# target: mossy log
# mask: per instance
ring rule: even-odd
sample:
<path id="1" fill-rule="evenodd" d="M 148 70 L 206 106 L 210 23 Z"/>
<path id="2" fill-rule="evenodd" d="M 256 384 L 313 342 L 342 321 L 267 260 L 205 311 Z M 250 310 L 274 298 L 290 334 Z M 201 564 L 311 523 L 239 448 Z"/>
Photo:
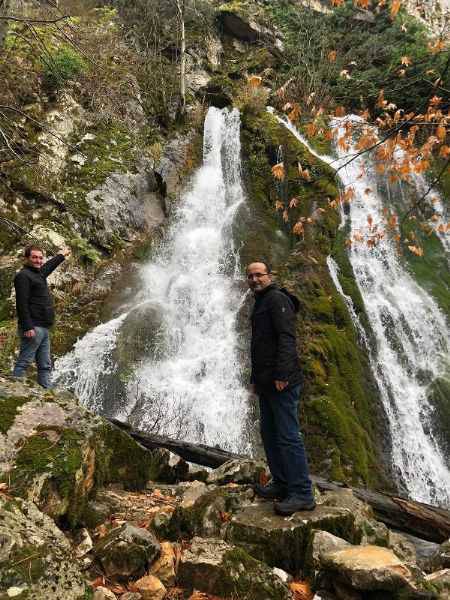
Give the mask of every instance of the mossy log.
<path id="1" fill-rule="evenodd" d="M 434 542 L 441 543 L 450 537 L 450 511 L 390 494 L 378 492 L 356 487 L 351 487 L 354 495 L 372 507 L 376 519 L 393 528 L 410 533 L 422 539 Z M 238 458 L 243 459 L 248 457 L 225 451 L 219 448 L 169 438 L 132 429 L 128 424 L 112 419 L 111 422 L 125 431 L 143 446 L 152 450 L 159 447 L 166 448 L 182 457 L 187 461 L 214 468 L 218 467 L 229 460 Z M 338 490 L 347 487 L 341 484 L 327 481 L 319 477 L 312 476 L 313 481 L 320 491 Z"/>

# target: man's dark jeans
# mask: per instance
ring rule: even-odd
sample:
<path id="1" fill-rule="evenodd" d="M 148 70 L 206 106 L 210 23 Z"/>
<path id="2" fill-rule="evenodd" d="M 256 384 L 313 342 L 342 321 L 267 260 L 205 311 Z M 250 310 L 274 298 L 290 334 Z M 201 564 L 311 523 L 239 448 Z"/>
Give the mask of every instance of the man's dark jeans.
<path id="1" fill-rule="evenodd" d="M 288 495 L 296 495 L 308 500 L 312 498 L 312 488 L 303 440 L 300 430 L 298 413 L 299 405 L 300 385 L 277 392 L 274 386 L 272 390 L 261 389 L 257 386 L 257 393 L 259 397 L 261 433 L 263 443 L 267 459 L 274 483 L 286 489 Z"/>
<path id="2" fill-rule="evenodd" d="M 17 331 L 20 338 L 20 349 L 19 356 L 16 362 L 13 373 L 13 377 L 25 377 L 27 369 L 34 360 L 36 362 L 38 373 L 38 382 L 43 388 L 51 388 L 51 371 L 52 367 L 50 349 L 50 342 L 49 331 L 47 328 L 35 326 L 34 328 L 36 335 L 30 338 L 24 336 L 21 330 Z"/>

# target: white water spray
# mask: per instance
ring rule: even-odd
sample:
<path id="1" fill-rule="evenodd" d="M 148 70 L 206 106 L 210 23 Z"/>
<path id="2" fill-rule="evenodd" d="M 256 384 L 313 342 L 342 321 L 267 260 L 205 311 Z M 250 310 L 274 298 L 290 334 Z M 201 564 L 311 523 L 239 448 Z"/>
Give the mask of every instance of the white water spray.
<path id="1" fill-rule="evenodd" d="M 116 417 L 129 420 L 138 427 L 238 451 L 247 450 L 245 430 L 248 400 L 248 394 L 243 385 L 242 362 L 237 346 L 236 315 L 242 299 L 242 292 L 235 279 L 239 270 L 234 249 L 231 228 L 236 212 L 244 201 L 240 172 L 240 121 L 238 112 L 210 108 L 205 121 L 203 166 L 195 174 L 190 191 L 186 192 L 176 211 L 166 239 L 156 256 L 142 268 L 142 286 L 136 297 L 136 306 L 113 322 L 99 326 L 79 341 L 73 352 L 61 359 L 56 366 L 56 379 L 58 383 L 72 386 L 84 404 L 107 404 L 107 398 L 102 397 L 101 381 L 94 372 L 108 362 L 122 323 L 135 312 L 144 322 L 146 313 L 156 322 L 151 334 L 151 351 L 136 364 L 127 378 L 125 400 L 115 412 Z M 97 353 L 95 365 L 90 363 L 94 346 Z"/>
<path id="2" fill-rule="evenodd" d="M 374 249 L 362 244 L 354 244 L 348 253 L 355 276 L 376 341 L 376 348 L 368 353 L 390 427 L 393 468 L 413 499 L 450 506 L 450 472 L 430 426 L 432 408 L 427 399 L 428 384 L 444 373 L 444 362 L 449 350 L 448 327 L 445 318 L 434 301 L 413 279 L 402 264 L 394 243 L 385 237 Z M 338 172 L 343 185 L 353 187 L 355 195 L 350 205 L 350 217 L 351 237 L 365 232 L 370 214 L 374 224 L 383 222 L 383 199 L 377 191 L 377 183 L 370 159 L 363 155 L 356 158 Z M 338 151 L 338 160 L 316 153 L 291 123 L 277 117 L 314 155 L 335 168 L 343 165 L 357 151 L 351 147 L 349 155 Z M 352 300 L 343 294 L 358 332 L 362 326 L 350 304 Z M 330 271 L 338 290 L 343 293 L 338 281 L 338 274 L 329 261 Z M 357 121 L 359 117 L 347 117 Z"/>

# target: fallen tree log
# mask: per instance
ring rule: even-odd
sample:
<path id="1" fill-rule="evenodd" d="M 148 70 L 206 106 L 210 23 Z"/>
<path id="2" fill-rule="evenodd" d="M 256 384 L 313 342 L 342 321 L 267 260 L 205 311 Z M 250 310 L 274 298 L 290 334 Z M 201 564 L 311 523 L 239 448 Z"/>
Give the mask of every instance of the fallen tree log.
<path id="1" fill-rule="evenodd" d="M 316 476 L 312 476 L 313 481 L 320 491 L 337 491 L 347 487 L 352 490 L 355 496 L 370 505 L 374 512 L 375 518 L 388 526 L 411 534 L 425 540 L 440 543 L 450 538 L 450 512 L 444 509 L 391 494 L 373 491 L 356 487 L 349 487 L 337 482 L 331 482 Z M 143 446 L 151 450 L 164 447 L 188 461 L 209 467 L 216 468 L 231 459 L 243 459 L 248 457 L 223 450 L 219 448 L 169 438 L 132 429 L 130 425 L 111 418 L 111 422 L 125 431 Z"/>

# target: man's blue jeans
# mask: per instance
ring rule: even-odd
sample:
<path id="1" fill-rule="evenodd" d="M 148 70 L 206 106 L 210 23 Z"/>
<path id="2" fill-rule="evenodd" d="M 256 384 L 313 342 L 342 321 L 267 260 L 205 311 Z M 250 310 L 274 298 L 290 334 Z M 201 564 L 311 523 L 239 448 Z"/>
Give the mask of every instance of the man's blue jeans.
<path id="1" fill-rule="evenodd" d="M 52 367 L 50 351 L 50 342 L 49 331 L 47 328 L 35 326 L 34 329 L 36 334 L 34 337 L 28 338 L 23 335 L 23 331 L 19 329 L 18 334 L 20 338 L 20 347 L 19 356 L 16 362 L 13 373 L 13 377 L 25 377 L 26 371 L 33 361 L 36 361 L 38 376 L 38 382 L 43 388 L 51 388 L 51 373 Z"/>
<path id="2" fill-rule="evenodd" d="M 310 500 L 312 496 L 312 488 L 302 435 L 300 431 L 298 411 L 299 405 L 300 385 L 279 392 L 274 388 L 269 390 L 257 387 L 257 393 L 259 397 L 261 434 L 268 463 L 274 483 L 286 489 L 288 495 L 295 495 Z"/>

